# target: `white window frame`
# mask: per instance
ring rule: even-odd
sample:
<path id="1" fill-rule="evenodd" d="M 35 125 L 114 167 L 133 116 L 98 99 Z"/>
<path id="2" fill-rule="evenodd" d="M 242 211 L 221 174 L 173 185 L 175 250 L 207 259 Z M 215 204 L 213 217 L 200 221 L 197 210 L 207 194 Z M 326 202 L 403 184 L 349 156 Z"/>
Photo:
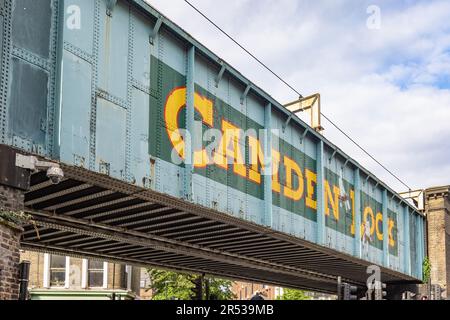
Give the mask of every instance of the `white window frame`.
<path id="1" fill-rule="evenodd" d="M 44 271 L 43 278 L 43 287 L 46 288 L 50 288 L 50 254 L 46 253 L 44 253 L 44 267 L 43 273 Z"/>
<path id="2" fill-rule="evenodd" d="M 88 260 L 86 259 L 82 259 L 82 263 L 81 280 L 81 288 L 83 289 L 87 289 L 88 286 L 87 285 L 88 271 L 87 273 L 88 267 Z"/>
<path id="3" fill-rule="evenodd" d="M 130 291 L 131 291 L 132 274 L 132 266 L 130 265 L 126 265 L 127 279 L 127 290 Z"/>
<path id="4" fill-rule="evenodd" d="M 68 256 L 66 256 L 65 277 L 65 288 L 68 289 L 70 288 L 70 257 Z"/>
<path id="5" fill-rule="evenodd" d="M 108 289 L 108 262 L 103 262 L 103 270 L 104 268 L 103 275 L 103 289 Z"/>
<path id="6" fill-rule="evenodd" d="M 69 282 L 70 274 L 70 258 L 69 256 L 65 256 L 65 274 L 64 285 L 63 287 L 59 287 L 51 286 L 50 283 L 50 270 L 51 258 L 51 254 L 45 253 L 44 254 L 44 269 L 43 282 L 43 286 L 44 288 L 53 289 L 69 289 L 70 287 L 70 280 Z"/>
<path id="7" fill-rule="evenodd" d="M 88 276 L 89 272 L 88 268 L 89 264 L 88 263 L 88 259 L 83 259 L 82 262 L 82 270 L 81 283 L 81 287 L 82 289 L 86 289 L 91 288 L 88 284 Z M 103 262 L 103 282 L 102 286 L 97 288 L 109 289 L 108 288 L 108 262 Z"/>

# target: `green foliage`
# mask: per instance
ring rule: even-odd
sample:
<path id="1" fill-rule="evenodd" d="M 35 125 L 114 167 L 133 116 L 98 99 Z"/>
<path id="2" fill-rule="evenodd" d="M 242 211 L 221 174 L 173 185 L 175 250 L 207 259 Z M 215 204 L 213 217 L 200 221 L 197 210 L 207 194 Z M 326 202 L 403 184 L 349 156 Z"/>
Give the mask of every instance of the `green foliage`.
<path id="1" fill-rule="evenodd" d="M 149 289 L 152 289 L 153 293 L 152 299 L 157 300 L 168 300 L 172 299 L 183 300 L 191 300 L 193 297 L 193 291 L 194 285 L 193 281 L 198 278 L 199 275 L 185 274 L 155 269 L 148 269 L 147 272 L 149 273 L 151 284 Z M 231 300 L 234 296 L 231 290 L 232 282 L 227 280 L 212 278 L 208 278 L 210 291 L 210 296 L 218 300 Z"/>
<path id="2" fill-rule="evenodd" d="M 220 300 L 231 300 L 237 297 L 234 294 L 231 290 L 232 286 L 232 281 L 214 278 L 208 278 L 209 282 L 210 294 L 211 299 Z"/>
<path id="3" fill-rule="evenodd" d="M 153 294 L 152 299 L 157 300 L 166 300 L 171 299 L 190 300 L 192 295 L 191 289 L 194 288 L 194 284 L 190 280 L 190 276 L 185 274 L 181 274 L 172 272 L 154 269 L 149 269 L 148 272 L 150 277 L 151 283 L 151 287 Z"/>
<path id="4" fill-rule="evenodd" d="M 425 257 L 423 263 L 423 282 L 426 283 L 429 281 L 431 274 L 431 264 L 428 257 Z"/>
<path id="5" fill-rule="evenodd" d="M 0 220 L 7 221 L 5 222 L 11 223 L 17 226 L 22 227 L 25 225 L 32 225 L 34 228 L 38 239 L 40 239 L 39 231 L 37 227 L 36 223 L 31 215 L 26 213 L 22 211 L 17 211 L 5 210 L 4 208 L 0 208 Z"/>
<path id="6" fill-rule="evenodd" d="M 0 208 L 0 218 L 8 222 L 10 222 L 20 226 L 27 224 L 32 223 L 33 220 L 31 215 L 27 214 L 22 211 L 14 211 L 6 210 L 2 208 Z"/>
<path id="7" fill-rule="evenodd" d="M 305 294 L 305 292 L 301 290 L 289 289 L 284 289 L 283 291 L 283 295 L 277 299 L 280 300 L 292 300 L 290 301 L 297 300 L 310 300 L 311 298 Z"/>

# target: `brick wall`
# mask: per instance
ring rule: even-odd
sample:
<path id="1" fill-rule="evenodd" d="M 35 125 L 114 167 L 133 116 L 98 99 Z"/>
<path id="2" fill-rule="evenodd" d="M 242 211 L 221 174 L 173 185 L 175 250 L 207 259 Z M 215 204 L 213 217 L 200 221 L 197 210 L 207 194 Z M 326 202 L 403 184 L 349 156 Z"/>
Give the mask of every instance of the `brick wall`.
<path id="1" fill-rule="evenodd" d="M 12 228 L 0 222 L 0 264 L 0 300 L 14 300 L 18 298 L 19 289 L 18 280 L 19 275 L 18 272 L 18 265 L 20 261 L 19 247 L 20 231 Z"/>
<path id="2" fill-rule="evenodd" d="M 434 188 L 427 190 L 427 199 L 426 203 L 427 219 L 428 253 L 431 265 L 431 283 L 440 285 L 443 289 L 450 290 L 450 202 L 449 193 L 450 187 L 446 187 L 438 188 Z M 443 297 L 449 296 L 449 292 L 444 292 Z"/>
<path id="3" fill-rule="evenodd" d="M 29 289 L 38 288 L 43 288 L 44 264 L 44 254 L 42 253 L 27 251 L 22 251 L 20 255 L 21 261 L 25 260 L 30 262 L 30 270 L 28 287 Z"/>
<path id="4" fill-rule="evenodd" d="M 0 185 L 0 207 L 2 207 L 7 210 L 23 210 L 24 208 L 24 195 L 22 191 L 6 186 L 2 185 Z"/>
<path id="5" fill-rule="evenodd" d="M 271 286 L 266 286 L 262 284 L 251 283 L 241 282 L 233 282 L 232 288 L 232 292 L 234 293 L 236 300 L 249 300 L 253 296 L 256 291 L 262 292 L 264 291 L 266 295 L 265 300 L 276 300 L 275 292 L 276 293 L 275 287 Z"/>
<path id="6" fill-rule="evenodd" d="M 14 225 L 8 223 L 2 220 L 0 223 L 0 300 L 13 300 L 18 299 L 19 289 L 18 277 L 20 257 L 20 242 L 21 228 L 15 228 Z M 23 194 L 21 191 L 0 185 L 0 208 L 7 210 L 23 210 Z"/>

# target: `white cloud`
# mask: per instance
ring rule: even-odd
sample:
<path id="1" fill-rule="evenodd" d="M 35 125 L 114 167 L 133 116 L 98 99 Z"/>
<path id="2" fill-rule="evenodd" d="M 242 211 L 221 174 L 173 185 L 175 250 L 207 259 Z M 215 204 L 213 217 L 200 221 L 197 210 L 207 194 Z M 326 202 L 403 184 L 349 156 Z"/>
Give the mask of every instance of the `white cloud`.
<path id="1" fill-rule="evenodd" d="M 348 0 L 330 1 L 282 0 L 278 1 L 260 0 L 234 0 L 226 1 L 190 0 L 199 8 L 303 93 L 321 92 L 323 99 L 323 111 L 379 159 L 413 187 L 418 188 L 450 183 L 450 60 L 450 1 L 444 1 L 356 1 Z M 149 0 L 150 3 L 280 101 L 289 101 L 296 98 L 294 93 L 290 91 L 209 24 L 181 0 Z M 326 136 L 375 174 L 400 191 L 405 189 L 384 171 L 365 156 L 325 122 Z M 366 26 L 367 8 L 372 3 L 381 8 L 381 30 L 369 30 Z"/>

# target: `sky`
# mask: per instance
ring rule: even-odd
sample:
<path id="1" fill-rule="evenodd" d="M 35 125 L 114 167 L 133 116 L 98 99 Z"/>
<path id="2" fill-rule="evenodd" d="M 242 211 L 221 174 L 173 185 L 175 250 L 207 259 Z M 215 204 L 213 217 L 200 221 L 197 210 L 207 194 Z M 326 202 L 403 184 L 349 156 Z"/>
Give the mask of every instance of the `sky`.
<path id="1" fill-rule="evenodd" d="M 319 92 L 322 98 L 322 111 L 414 190 L 450 184 L 450 0 L 398 0 L 394 1 L 336 0 L 231 0 L 225 1 L 189 0 L 198 8 L 304 95 Z M 182 0 L 146 0 L 153 6 L 279 101 L 285 103 L 295 100 L 297 95 L 259 65 L 191 8 Z M 324 135 L 345 152 L 398 192 L 408 190 L 352 144 L 323 118 Z"/>

